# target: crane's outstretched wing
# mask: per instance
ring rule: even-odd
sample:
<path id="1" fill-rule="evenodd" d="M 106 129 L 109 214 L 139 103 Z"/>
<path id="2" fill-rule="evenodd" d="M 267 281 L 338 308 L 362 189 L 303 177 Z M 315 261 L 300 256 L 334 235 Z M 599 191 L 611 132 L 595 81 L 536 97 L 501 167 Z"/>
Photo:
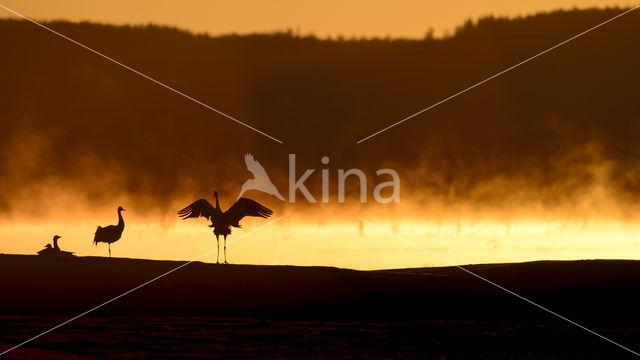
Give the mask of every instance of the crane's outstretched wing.
<path id="1" fill-rule="evenodd" d="M 243 217 L 248 216 L 252 216 L 266 218 L 272 215 L 273 211 L 265 207 L 253 200 L 246 198 L 239 198 L 232 207 L 227 210 L 225 214 L 231 225 L 234 226 L 239 227 L 238 223 Z"/>
<path id="2" fill-rule="evenodd" d="M 262 166 L 258 161 L 254 159 L 252 154 L 248 153 L 249 154 L 245 154 L 245 161 L 247 168 L 254 176 L 254 178 L 258 179 L 260 178 L 264 178 L 268 179 L 268 176 L 265 170 Z"/>
<path id="3" fill-rule="evenodd" d="M 199 199 L 183 209 L 178 211 L 177 214 L 183 219 L 193 218 L 197 218 L 201 216 L 209 220 L 214 216 L 215 210 L 213 206 L 205 199 Z"/>

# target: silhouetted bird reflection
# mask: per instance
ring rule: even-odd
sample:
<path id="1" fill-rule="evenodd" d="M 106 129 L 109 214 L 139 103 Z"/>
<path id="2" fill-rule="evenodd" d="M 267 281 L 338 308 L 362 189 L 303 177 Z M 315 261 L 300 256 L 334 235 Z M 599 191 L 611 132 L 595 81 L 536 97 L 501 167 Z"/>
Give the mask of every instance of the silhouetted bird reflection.
<path id="1" fill-rule="evenodd" d="M 231 232 L 231 226 L 240 228 L 239 221 L 246 216 L 252 216 L 266 218 L 272 215 L 273 211 L 265 207 L 253 200 L 246 198 L 239 198 L 227 211 L 222 212 L 219 205 L 218 192 L 215 190 L 214 195 L 216 204 L 215 208 L 205 199 L 201 199 L 194 202 L 177 213 L 183 219 L 204 217 L 212 222 L 208 227 L 213 227 L 218 246 L 218 254 L 217 261 L 219 264 L 219 237 L 221 234 L 224 238 L 224 263 L 227 263 L 226 256 L 226 238 Z"/>
<path id="2" fill-rule="evenodd" d="M 117 241 L 121 238 L 122 233 L 124 229 L 124 221 L 121 212 L 126 210 L 120 206 L 117 210 L 118 214 L 118 225 L 111 225 L 104 227 L 98 226 L 94 238 L 94 246 L 101 242 L 108 244 L 109 252 L 109 258 L 111 255 L 110 244 Z"/>
<path id="3" fill-rule="evenodd" d="M 38 255 L 43 256 L 74 256 L 72 252 L 66 251 L 62 251 L 58 245 L 58 241 L 61 237 L 57 235 L 56 234 L 53 238 L 53 246 L 50 244 L 46 244 L 44 249 L 39 251 L 38 250 Z"/>

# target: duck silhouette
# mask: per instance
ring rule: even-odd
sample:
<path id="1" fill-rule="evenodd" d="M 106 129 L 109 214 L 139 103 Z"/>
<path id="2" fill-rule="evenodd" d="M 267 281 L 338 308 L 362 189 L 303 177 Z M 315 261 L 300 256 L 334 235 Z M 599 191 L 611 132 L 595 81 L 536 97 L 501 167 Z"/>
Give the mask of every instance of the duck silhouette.
<path id="1" fill-rule="evenodd" d="M 54 235 L 53 240 L 53 246 L 50 244 L 46 244 L 44 249 L 39 251 L 38 250 L 38 255 L 43 256 L 75 256 L 73 252 L 66 251 L 62 251 L 58 245 L 58 241 L 61 237 L 62 236 Z"/>

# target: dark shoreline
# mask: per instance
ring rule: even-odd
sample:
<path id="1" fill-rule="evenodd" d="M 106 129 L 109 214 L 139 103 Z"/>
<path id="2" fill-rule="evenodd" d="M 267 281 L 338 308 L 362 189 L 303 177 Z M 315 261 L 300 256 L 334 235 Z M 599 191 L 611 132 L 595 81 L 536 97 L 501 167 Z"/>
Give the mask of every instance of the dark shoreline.
<path id="1" fill-rule="evenodd" d="M 120 315 L 143 314 L 155 316 L 260 316 L 290 318 L 342 319 L 486 319 L 548 316 L 545 312 L 504 291 L 453 267 L 364 271 L 324 267 L 242 265 L 222 265 L 194 262 L 133 292 L 96 311 L 95 315 Z M 71 315 L 81 312 L 121 294 L 180 265 L 185 262 L 91 257 L 55 258 L 21 255 L 0 255 L 0 284 L 4 290 L 0 305 L 0 315 L 47 314 Z M 584 260 L 580 261 L 543 261 L 522 263 L 470 265 L 466 268 L 508 289 L 568 316 L 586 317 L 594 321 L 608 321 L 613 318 L 631 323 L 640 319 L 636 306 L 640 301 L 635 289 L 640 288 L 640 261 L 620 260 Z"/>
<path id="2" fill-rule="evenodd" d="M 631 354 L 602 339 L 455 268 L 435 268 L 362 271 L 323 267 L 229 265 L 193 263 L 64 326 L 10 353 L 8 358 L 179 358 L 183 357 L 252 358 L 440 358 L 625 358 Z M 174 268 L 184 262 L 86 257 L 49 259 L 23 255 L 0 255 L 0 347 L 2 351 Z M 586 260 L 470 265 L 466 268 L 609 338 L 633 349 L 640 339 L 639 312 L 640 261 L 612 260 Z"/>

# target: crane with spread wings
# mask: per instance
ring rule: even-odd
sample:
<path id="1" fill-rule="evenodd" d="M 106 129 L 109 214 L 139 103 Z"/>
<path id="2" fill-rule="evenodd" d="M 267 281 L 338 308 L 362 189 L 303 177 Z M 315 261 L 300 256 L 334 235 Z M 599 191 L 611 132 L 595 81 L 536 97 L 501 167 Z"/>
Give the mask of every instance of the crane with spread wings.
<path id="1" fill-rule="evenodd" d="M 179 211 L 178 215 L 183 219 L 203 217 L 211 221 L 210 227 L 214 227 L 213 231 L 216 237 L 218 250 L 218 257 L 217 261 L 219 264 L 219 236 L 222 235 L 224 239 L 224 263 L 227 264 L 226 255 L 226 238 L 231 232 L 231 227 L 241 228 L 239 221 L 246 216 L 250 216 L 266 218 L 272 215 L 273 211 L 253 200 L 246 198 L 239 198 L 227 211 L 222 212 L 219 205 L 218 192 L 214 191 L 215 203 L 215 208 L 205 199 L 200 199 Z"/>

